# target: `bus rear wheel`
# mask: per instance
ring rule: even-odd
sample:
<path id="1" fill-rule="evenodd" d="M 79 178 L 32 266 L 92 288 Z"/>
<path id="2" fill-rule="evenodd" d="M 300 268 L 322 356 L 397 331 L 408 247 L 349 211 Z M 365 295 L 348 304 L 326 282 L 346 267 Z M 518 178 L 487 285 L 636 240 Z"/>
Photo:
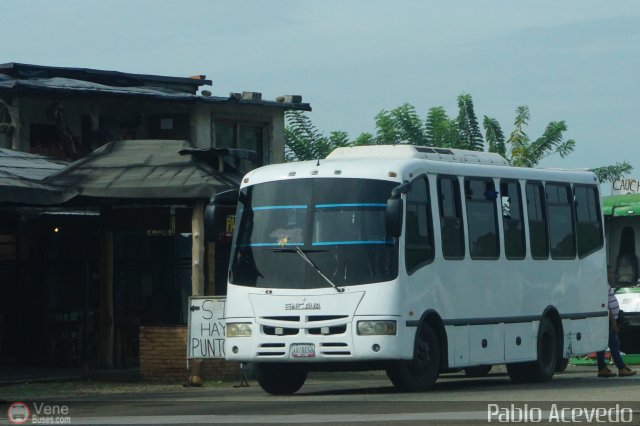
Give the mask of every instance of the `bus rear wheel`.
<path id="1" fill-rule="evenodd" d="M 559 358 L 556 368 L 556 372 L 559 373 L 564 372 L 566 369 L 569 363 L 569 358 L 561 358 L 560 360 Z"/>
<path id="2" fill-rule="evenodd" d="M 259 363 L 254 365 L 254 373 L 259 384 L 265 392 L 274 395 L 289 395 L 298 391 L 303 385 L 307 376 L 307 371 L 299 366 L 290 364 L 272 363 Z"/>
<path id="3" fill-rule="evenodd" d="M 439 374 L 441 355 L 439 340 L 437 335 L 431 326 L 423 324 L 418 331 L 415 338 L 413 359 L 409 361 L 397 361 L 387 368 L 387 374 L 394 386 L 401 390 L 414 392 L 428 390 L 434 384 L 437 379 Z"/>
<path id="4" fill-rule="evenodd" d="M 540 322 L 537 343 L 537 360 L 531 362 L 507 364 L 507 372 L 512 382 L 521 383 L 546 382 L 550 381 L 557 369 L 558 357 L 558 343 L 556 330 L 552 322 L 548 317 L 544 317 Z"/>

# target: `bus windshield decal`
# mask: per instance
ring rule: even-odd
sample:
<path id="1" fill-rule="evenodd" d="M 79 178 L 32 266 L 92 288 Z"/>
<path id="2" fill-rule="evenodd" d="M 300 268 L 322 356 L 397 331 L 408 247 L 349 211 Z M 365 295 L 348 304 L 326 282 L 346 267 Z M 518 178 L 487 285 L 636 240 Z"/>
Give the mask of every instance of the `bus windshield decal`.
<path id="1" fill-rule="evenodd" d="M 392 244 L 392 241 L 376 240 L 369 241 L 335 241 L 317 242 L 313 242 L 311 246 L 318 246 L 339 245 L 351 245 L 374 244 Z"/>
<path id="2" fill-rule="evenodd" d="M 283 247 L 283 245 L 280 241 L 276 243 L 256 243 L 244 244 L 240 246 L 242 247 Z M 292 243 L 287 242 L 286 245 L 289 246 L 303 246 L 304 244 L 305 243 L 299 242 L 290 242 Z"/>
<path id="3" fill-rule="evenodd" d="M 252 207 L 252 210 L 256 211 L 263 210 L 287 209 L 305 209 L 308 207 L 305 205 L 276 205 L 272 206 L 266 206 Z"/>
<path id="4" fill-rule="evenodd" d="M 318 204 L 314 207 L 319 208 L 331 208 L 352 207 L 372 207 L 385 208 L 387 204 L 379 203 L 346 203 L 342 204 Z"/>

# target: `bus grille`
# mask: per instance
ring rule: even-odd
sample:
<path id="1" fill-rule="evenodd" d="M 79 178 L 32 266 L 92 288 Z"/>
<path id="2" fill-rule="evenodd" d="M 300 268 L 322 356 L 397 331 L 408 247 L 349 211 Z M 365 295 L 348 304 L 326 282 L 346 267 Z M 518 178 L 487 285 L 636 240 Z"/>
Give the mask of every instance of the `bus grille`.
<path id="1" fill-rule="evenodd" d="M 273 326 L 263 326 L 263 333 L 267 335 L 296 335 L 299 333 L 299 329 L 295 328 L 271 327 Z"/>
<path id="2" fill-rule="evenodd" d="M 322 328 L 311 328 L 308 330 L 309 334 L 316 335 L 335 335 L 344 334 L 346 331 L 346 325 L 342 325 L 340 326 L 326 327 L 324 331 Z"/>
<path id="3" fill-rule="evenodd" d="M 260 357 L 277 357 L 286 355 L 284 350 L 285 344 L 283 343 L 265 343 L 260 345 L 257 354 Z"/>
<path id="4" fill-rule="evenodd" d="M 327 356 L 351 356 L 351 351 L 350 351 L 347 343 L 339 342 L 326 342 L 320 344 L 320 354 Z"/>

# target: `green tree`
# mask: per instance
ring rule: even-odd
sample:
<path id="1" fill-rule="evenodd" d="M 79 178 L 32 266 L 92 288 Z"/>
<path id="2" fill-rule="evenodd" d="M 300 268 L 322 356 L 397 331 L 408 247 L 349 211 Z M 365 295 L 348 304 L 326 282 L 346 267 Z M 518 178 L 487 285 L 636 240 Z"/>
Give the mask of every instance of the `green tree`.
<path id="1" fill-rule="evenodd" d="M 563 158 L 572 153 L 575 147 L 575 141 L 571 139 L 564 141 L 564 133 L 567 129 L 565 121 L 552 121 L 546 127 L 543 135 L 532 142 L 525 132 L 524 127 L 528 124 L 530 117 L 528 106 L 519 106 L 516 110 L 516 117 L 514 123 L 514 129 L 506 143 L 511 144 L 511 156 L 510 161 L 515 166 L 533 167 L 539 164 L 542 159 L 554 154 L 558 154 Z"/>
<path id="2" fill-rule="evenodd" d="M 300 161 L 325 158 L 328 154 L 336 148 L 351 145 L 347 132 L 341 131 L 332 131 L 329 137 L 324 136 L 313 124 L 308 116 L 301 111 L 288 111 L 286 115 L 287 125 L 285 129 L 285 161 Z"/>
<path id="3" fill-rule="evenodd" d="M 455 122 L 451 120 L 442 106 L 440 106 L 429 109 L 425 124 L 425 131 L 426 143 L 429 146 L 444 147 L 451 147 L 456 144 L 457 127 Z"/>
<path id="4" fill-rule="evenodd" d="M 621 162 L 617 162 L 613 165 L 598 167 L 590 170 L 595 173 L 601 183 L 606 182 L 613 182 L 614 180 L 621 179 L 625 176 L 631 173 L 633 168 L 628 162 L 625 161 Z"/>
<path id="5" fill-rule="evenodd" d="M 457 99 L 459 111 L 457 119 L 458 141 L 457 148 L 478 151 L 484 151 L 484 141 L 474 109 L 473 101 L 471 95 L 467 94 L 460 94 Z"/>
<path id="6" fill-rule="evenodd" d="M 483 126 L 485 130 L 485 138 L 487 142 L 489 152 L 497 153 L 505 157 L 507 156 L 505 141 L 505 137 L 501 127 L 498 121 L 494 118 L 489 117 L 485 115 L 483 119 Z"/>
<path id="7" fill-rule="evenodd" d="M 377 114 L 375 119 L 377 132 L 376 139 L 376 144 L 388 144 L 407 143 L 415 145 L 427 145 L 427 140 L 422 122 L 413 105 L 406 103 L 390 111 L 384 110 Z"/>
<path id="8" fill-rule="evenodd" d="M 306 160 L 324 158 L 335 148 L 345 146 L 408 143 L 416 145 L 437 146 L 463 149 L 484 150 L 484 138 L 487 143 L 487 150 L 504 156 L 513 166 L 535 167 L 544 159 L 557 153 L 563 159 L 574 151 L 576 142 L 572 139 L 565 140 L 564 135 L 567 130 L 567 126 L 564 120 L 549 122 L 541 136 L 532 141 L 525 130 L 531 120 L 528 106 L 517 106 L 514 127 L 507 140 L 498 121 L 494 118 L 484 115 L 483 120 L 485 136 L 480 131 L 471 96 L 467 94 L 461 94 L 458 98 L 458 116 L 454 119 L 449 118 L 444 108 L 440 106 L 429 109 L 424 125 L 414 107 L 407 103 L 389 111 L 384 110 L 375 116 L 376 134 L 363 133 L 354 140 L 350 140 L 348 134 L 342 131 L 332 132 L 328 137 L 323 135 L 303 112 L 289 110 L 286 114 L 287 126 L 285 130 L 285 153 L 286 161 Z M 623 177 L 631 172 L 632 166 L 625 161 L 611 165 L 592 168 L 602 183 Z"/>
<path id="9" fill-rule="evenodd" d="M 354 146 L 373 145 L 377 144 L 375 136 L 371 133 L 363 132 L 357 138 L 352 141 L 352 145 Z"/>

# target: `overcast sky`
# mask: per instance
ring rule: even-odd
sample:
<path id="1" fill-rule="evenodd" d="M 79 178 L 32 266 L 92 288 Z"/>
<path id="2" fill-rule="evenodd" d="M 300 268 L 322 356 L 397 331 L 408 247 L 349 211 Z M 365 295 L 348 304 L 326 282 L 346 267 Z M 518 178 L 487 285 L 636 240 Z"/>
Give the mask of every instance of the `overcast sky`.
<path id="1" fill-rule="evenodd" d="M 634 176 L 640 177 L 640 159 L 636 154 L 640 108 L 640 1 L 542 0 L 447 1 L 353 0 L 292 1 L 138 0 L 1 0 L 2 13 L 0 61 L 58 66 L 83 67 L 172 76 L 203 74 L 213 81 L 212 92 L 220 97 L 239 91 L 260 91 L 267 100 L 283 94 L 300 94 L 312 107 L 311 120 L 326 134 L 334 130 L 346 130 L 353 139 L 363 131 L 374 133 L 374 117 L 379 111 L 391 109 L 409 101 L 423 118 L 432 106 L 444 106 L 451 117 L 457 115 L 456 98 L 460 93 L 471 93 L 480 121 L 484 114 L 498 118 L 506 134 L 512 130 L 516 106 L 529 105 L 532 119 L 527 134 L 536 139 L 550 120 L 566 120 L 568 127 L 567 137 L 577 140 L 576 152 L 566 159 L 548 158 L 542 165 L 552 167 L 594 167 L 627 159 L 635 167 Z"/>

